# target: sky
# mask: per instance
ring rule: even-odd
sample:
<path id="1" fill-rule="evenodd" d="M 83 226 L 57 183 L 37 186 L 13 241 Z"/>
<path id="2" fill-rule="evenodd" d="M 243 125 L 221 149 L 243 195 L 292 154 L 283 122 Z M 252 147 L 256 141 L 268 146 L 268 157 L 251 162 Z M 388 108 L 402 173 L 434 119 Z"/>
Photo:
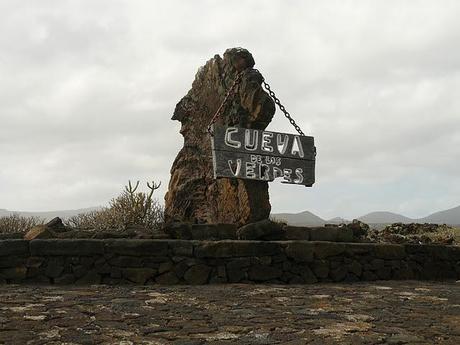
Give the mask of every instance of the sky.
<path id="1" fill-rule="evenodd" d="M 1 0 L 0 5 L 0 208 L 24 211 L 42 211 L 72 209 L 104 205 L 119 194 L 128 180 L 161 181 L 163 186 L 155 194 L 162 201 L 168 185 L 170 167 L 183 142 L 179 122 L 170 120 L 176 103 L 187 93 L 197 71 L 207 60 L 231 47 L 244 47 L 254 55 L 256 66 L 306 134 L 314 136 L 317 149 L 316 184 L 311 188 L 274 182 L 269 185 L 273 212 L 297 212 L 308 210 L 324 218 L 339 216 L 351 219 L 373 211 L 392 211 L 414 218 L 460 205 L 460 12 L 459 1 L 378 1 L 311 1 L 277 0 L 215 1 L 57 0 Z M 296 133 L 278 110 L 268 130 Z"/>

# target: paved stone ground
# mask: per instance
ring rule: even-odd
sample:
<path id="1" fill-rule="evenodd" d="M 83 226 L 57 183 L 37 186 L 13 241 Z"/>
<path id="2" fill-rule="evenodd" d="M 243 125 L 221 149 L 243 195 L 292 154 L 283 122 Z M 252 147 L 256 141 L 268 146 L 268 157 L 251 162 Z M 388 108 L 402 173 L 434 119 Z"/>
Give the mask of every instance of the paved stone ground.
<path id="1" fill-rule="evenodd" d="M 77 287 L 0 285 L 0 344 L 192 344 L 456 344 L 460 344 L 460 282 L 440 283 L 405 281 L 384 281 L 369 283 L 300 285 L 294 286 L 248 285 L 165 286 L 103 286 Z"/>

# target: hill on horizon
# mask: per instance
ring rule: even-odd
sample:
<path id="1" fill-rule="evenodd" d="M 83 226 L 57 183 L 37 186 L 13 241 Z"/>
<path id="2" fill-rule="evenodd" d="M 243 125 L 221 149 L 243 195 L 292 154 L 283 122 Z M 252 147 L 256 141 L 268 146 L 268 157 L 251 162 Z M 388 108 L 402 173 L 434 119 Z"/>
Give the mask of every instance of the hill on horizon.
<path id="1" fill-rule="evenodd" d="M 325 224 L 325 222 L 323 219 L 308 211 L 304 211 L 299 213 L 287 213 L 271 214 L 271 218 L 275 220 L 285 221 L 292 225 L 296 225 L 300 226 L 305 225 L 305 221 L 311 226 L 321 226 Z"/>
<path id="2" fill-rule="evenodd" d="M 411 223 L 415 221 L 408 217 L 398 214 L 391 212 L 379 211 L 375 211 L 377 212 L 372 212 L 358 218 L 361 221 L 365 223 L 377 224 L 394 223 Z"/>
<path id="3" fill-rule="evenodd" d="M 15 214 L 26 217 L 31 217 L 33 216 L 42 218 L 48 221 L 55 217 L 66 218 L 74 216 L 83 213 L 90 212 L 101 208 L 99 207 L 89 207 L 85 208 L 70 210 L 43 211 L 36 212 L 28 211 L 10 211 L 6 209 L 0 209 L 0 217 L 6 217 Z"/>
<path id="4" fill-rule="evenodd" d="M 417 219 L 413 219 L 397 213 L 382 211 L 371 212 L 356 219 L 368 224 L 389 224 L 401 222 L 402 223 L 433 223 L 455 225 L 460 225 L 460 206 L 449 209 L 436 212 L 422 218 Z M 340 217 L 336 217 L 326 220 L 309 211 L 305 211 L 297 213 L 273 213 L 270 217 L 275 220 L 286 221 L 289 225 L 304 226 L 322 226 L 326 224 L 333 224 L 348 223 L 351 221 Z M 20 211 L 12 211 L 5 209 L 0 209 L 0 217 L 8 216 L 14 214 L 18 214 L 25 217 L 34 216 L 49 220 L 55 217 L 66 218 L 80 214 L 100 209 L 100 207 L 90 207 L 81 209 L 67 210 L 45 211 L 40 212 Z"/>
<path id="5" fill-rule="evenodd" d="M 419 221 L 424 222 L 437 223 L 456 224 L 456 225 L 460 224 L 460 206 L 458 206 L 453 208 L 442 211 L 436 212 L 432 214 L 427 217 L 419 219 Z"/>
<path id="6" fill-rule="evenodd" d="M 368 224 L 381 224 L 404 223 L 433 223 L 453 225 L 460 225 L 460 206 L 458 206 L 453 208 L 433 213 L 423 218 L 413 219 L 397 213 L 382 211 L 371 212 L 356 219 Z M 290 225 L 307 226 L 319 226 L 330 223 L 331 224 L 346 223 L 350 221 L 340 217 L 336 217 L 329 220 L 325 220 L 309 211 L 304 211 L 299 213 L 286 213 L 272 214 L 273 218 L 287 221 Z"/>

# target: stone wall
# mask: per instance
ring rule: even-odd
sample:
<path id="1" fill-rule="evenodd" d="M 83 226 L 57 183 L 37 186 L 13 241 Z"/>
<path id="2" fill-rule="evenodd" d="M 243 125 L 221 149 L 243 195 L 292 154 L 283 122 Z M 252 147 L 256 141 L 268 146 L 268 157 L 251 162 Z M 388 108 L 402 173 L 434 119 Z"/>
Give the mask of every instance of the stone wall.
<path id="1" fill-rule="evenodd" d="M 291 241 L 244 241 L 238 240 L 214 241 L 152 240 L 80 240 L 0 240 L 0 283 L 106 284 L 196 284 L 219 283 L 272 283 L 287 284 L 370 280 L 383 279 L 426 279 L 431 280 L 460 279 L 460 247 L 435 245 L 406 245 L 354 243 Z"/>

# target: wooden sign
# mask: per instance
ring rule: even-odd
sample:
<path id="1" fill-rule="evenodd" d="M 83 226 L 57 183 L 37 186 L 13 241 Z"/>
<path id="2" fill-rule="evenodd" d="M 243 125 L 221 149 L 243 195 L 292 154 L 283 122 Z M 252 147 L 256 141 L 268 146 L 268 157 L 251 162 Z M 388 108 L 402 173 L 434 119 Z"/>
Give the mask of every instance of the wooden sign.
<path id="1" fill-rule="evenodd" d="M 312 186 L 315 181 L 315 162 L 316 150 L 313 137 L 235 127 L 226 127 L 213 125 L 212 148 L 214 171 L 214 178 L 223 177 L 268 181 L 272 181 L 277 178 L 282 178 L 282 183 Z"/>

